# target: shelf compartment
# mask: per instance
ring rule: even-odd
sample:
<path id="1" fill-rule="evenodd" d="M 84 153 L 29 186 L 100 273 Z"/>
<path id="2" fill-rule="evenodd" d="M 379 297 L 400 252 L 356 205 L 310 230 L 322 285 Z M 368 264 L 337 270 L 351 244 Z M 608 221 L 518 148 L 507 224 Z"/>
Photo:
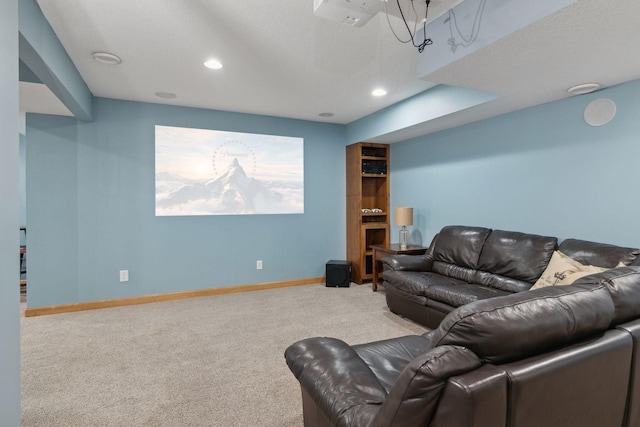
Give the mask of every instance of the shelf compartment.
<path id="1" fill-rule="evenodd" d="M 362 144 L 360 154 L 361 152 L 361 158 L 365 159 L 386 159 L 388 156 L 388 147 L 382 146 L 377 146 Z"/>
<path id="2" fill-rule="evenodd" d="M 387 174 L 387 167 L 386 160 L 369 160 L 367 161 L 362 161 L 362 165 L 361 170 L 363 175 L 372 175 L 374 176 L 379 175 L 383 175 L 383 176 Z"/>
<path id="3" fill-rule="evenodd" d="M 373 267 L 373 259 L 372 254 L 366 254 L 364 258 L 364 272 L 363 279 L 368 280 L 372 279 Z"/>
<path id="4" fill-rule="evenodd" d="M 380 224 L 370 223 L 372 224 L 363 225 L 363 232 L 365 243 L 364 250 L 368 252 L 371 245 L 379 245 L 387 243 L 388 230 L 388 226 L 385 224 Z"/>
<path id="5" fill-rule="evenodd" d="M 362 223 L 364 224 L 379 223 L 386 224 L 387 220 L 387 213 L 363 213 L 362 216 Z"/>
<path id="6" fill-rule="evenodd" d="M 387 212 L 389 203 L 388 196 L 389 198 L 388 183 L 386 179 L 378 179 L 383 177 L 373 176 L 375 177 L 363 177 L 362 181 L 361 208 L 372 209 L 377 208 Z"/>

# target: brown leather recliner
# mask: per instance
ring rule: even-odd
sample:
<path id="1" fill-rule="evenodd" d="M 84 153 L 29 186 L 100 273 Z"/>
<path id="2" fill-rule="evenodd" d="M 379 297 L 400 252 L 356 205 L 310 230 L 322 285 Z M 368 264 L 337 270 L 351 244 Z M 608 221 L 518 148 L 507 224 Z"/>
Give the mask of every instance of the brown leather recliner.
<path id="1" fill-rule="evenodd" d="M 438 328 L 421 336 L 411 336 L 354 346 L 333 338 L 311 338 L 294 343 L 285 352 L 286 362 L 300 383 L 302 391 L 305 426 L 487 426 L 533 427 L 640 426 L 640 307 L 640 267 L 625 267 L 583 278 L 571 286 L 549 287 L 470 303 L 449 313 Z"/>

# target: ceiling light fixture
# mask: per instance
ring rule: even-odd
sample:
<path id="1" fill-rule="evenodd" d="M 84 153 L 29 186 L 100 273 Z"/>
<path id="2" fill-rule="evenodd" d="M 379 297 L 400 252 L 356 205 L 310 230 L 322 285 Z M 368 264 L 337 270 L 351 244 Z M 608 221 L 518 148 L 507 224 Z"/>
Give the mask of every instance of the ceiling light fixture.
<path id="1" fill-rule="evenodd" d="M 601 85 L 598 83 L 584 83 L 586 84 L 581 84 L 568 88 L 567 92 L 571 95 L 578 95 L 590 93 L 595 91 L 601 88 Z"/>
<path id="2" fill-rule="evenodd" d="M 167 99 L 173 99 L 177 98 L 177 95 L 175 93 L 163 92 L 155 92 L 155 95 L 160 98 Z"/>
<path id="3" fill-rule="evenodd" d="M 93 54 L 92 52 L 92 57 L 97 61 L 105 64 L 112 65 L 117 65 L 121 63 L 122 59 L 116 55 L 110 53 L 104 52 L 94 52 Z"/>
<path id="4" fill-rule="evenodd" d="M 334 113 L 328 112 L 318 113 L 319 118 L 320 117 L 326 118 L 333 117 L 334 115 Z"/>
<path id="5" fill-rule="evenodd" d="M 221 62 L 218 60 L 213 58 L 204 62 L 205 67 L 216 70 L 223 68 L 223 66 Z"/>
<path id="6" fill-rule="evenodd" d="M 381 97 L 387 94 L 387 92 L 386 90 L 381 88 L 376 88 L 378 89 L 373 90 L 371 94 L 376 97 Z"/>

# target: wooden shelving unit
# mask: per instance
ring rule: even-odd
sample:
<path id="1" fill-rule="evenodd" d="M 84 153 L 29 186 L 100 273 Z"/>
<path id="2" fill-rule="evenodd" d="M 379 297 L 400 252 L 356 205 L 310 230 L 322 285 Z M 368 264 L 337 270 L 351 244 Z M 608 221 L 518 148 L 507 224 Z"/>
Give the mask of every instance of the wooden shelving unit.
<path id="1" fill-rule="evenodd" d="M 347 216 L 347 258 L 352 264 L 352 281 L 359 284 L 372 279 L 373 269 L 373 255 L 370 245 L 381 245 L 389 243 L 389 222 L 390 218 L 389 207 L 389 145 L 362 142 L 346 146 Z M 371 210 L 378 209 L 382 212 L 362 212 L 363 209 Z"/>

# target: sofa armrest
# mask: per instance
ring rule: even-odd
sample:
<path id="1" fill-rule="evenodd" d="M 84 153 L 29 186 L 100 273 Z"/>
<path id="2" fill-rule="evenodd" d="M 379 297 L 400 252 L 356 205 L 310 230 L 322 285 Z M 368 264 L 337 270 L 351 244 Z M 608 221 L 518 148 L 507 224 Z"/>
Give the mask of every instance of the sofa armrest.
<path id="1" fill-rule="evenodd" d="M 397 255 L 392 255 L 382 258 L 383 270 L 406 271 L 422 271 L 424 272 L 431 271 L 433 263 L 433 259 L 431 255 L 414 255 L 401 254 Z"/>
<path id="2" fill-rule="evenodd" d="M 386 391 L 375 375 L 352 347 L 340 340 L 332 338 L 309 338 L 297 342 L 288 347 L 284 353 L 287 364 L 302 387 L 335 426 L 368 425 L 386 398 Z"/>
<path id="3" fill-rule="evenodd" d="M 373 420 L 373 427 L 425 426 L 429 424 L 435 413 L 442 392 L 449 377 L 463 374 L 482 366 L 481 360 L 470 350 L 464 347 L 444 345 L 436 348 L 413 359 L 404 370 L 390 391 L 388 396 Z"/>

